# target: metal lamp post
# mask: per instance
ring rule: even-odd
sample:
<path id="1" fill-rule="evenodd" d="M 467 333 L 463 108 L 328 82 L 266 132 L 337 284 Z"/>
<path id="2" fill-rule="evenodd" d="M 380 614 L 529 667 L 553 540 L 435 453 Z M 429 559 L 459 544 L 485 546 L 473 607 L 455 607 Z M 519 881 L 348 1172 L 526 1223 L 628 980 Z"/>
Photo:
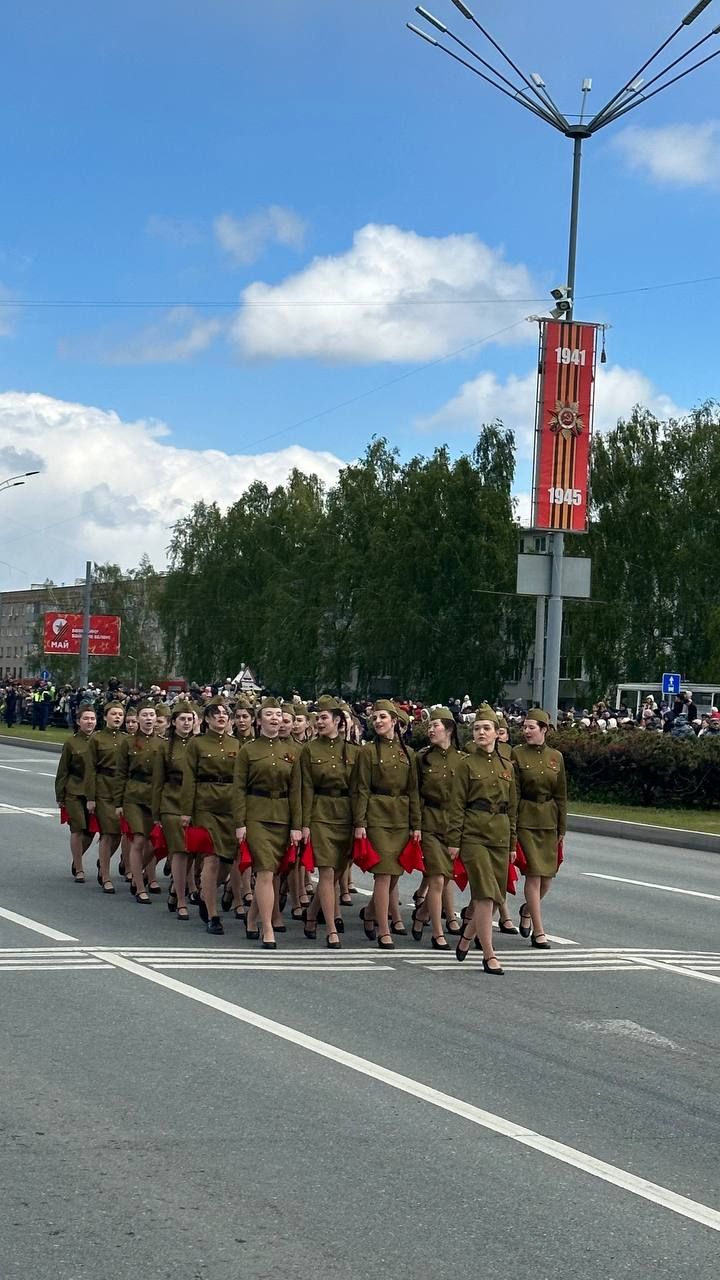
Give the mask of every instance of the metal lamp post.
<path id="1" fill-rule="evenodd" d="M 0 482 L 0 492 L 11 488 L 20 486 L 24 484 L 27 478 L 40 474 L 41 473 L 37 470 L 19 474 L 20 475 L 9 477 Z"/>
<path id="2" fill-rule="evenodd" d="M 699 0 L 673 31 L 634 74 L 590 120 L 583 124 L 588 93 L 592 87 L 592 80 L 584 79 L 582 86 L 582 111 L 577 124 L 572 124 L 555 104 L 541 75 L 535 72 L 527 76 L 480 22 L 463 0 L 451 0 L 458 12 L 476 28 L 512 73 L 511 77 L 484 58 L 423 6 L 416 6 L 416 13 L 442 35 L 452 41 L 460 53 L 413 23 L 406 24 L 409 30 L 443 52 L 572 141 L 573 153 L 567 275 L 566 285 L 552 292 L 559 303 L 551 313 L 554 319 L 570 322 L 573 318 L 579 218 L 582 153 L 584 141 L 718 56 L 720 48 L 668 78 L 671 72 L 720 32 L 718 25 L 645 82 L 643 74 L 677 36 L 696 21 L 713 0 Z M 563 581 L 564 533 L 551 533 L 552 566 L 551 593 L 548 603 L 544 672 L 544 705 L 555 718 L 558 712 L 563 605 L 562 595 Z"/>

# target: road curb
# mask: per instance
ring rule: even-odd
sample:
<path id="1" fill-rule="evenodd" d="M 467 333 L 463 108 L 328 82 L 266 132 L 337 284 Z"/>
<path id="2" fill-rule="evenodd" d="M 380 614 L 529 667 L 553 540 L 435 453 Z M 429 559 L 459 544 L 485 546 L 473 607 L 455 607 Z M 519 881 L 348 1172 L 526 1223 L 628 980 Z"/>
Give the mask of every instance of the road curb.
<path id="1" fill-rule="evenodd" d="M 5 746 L 16 746 L 25 749 L 37 750 L 57 754 L 61 753 L 63 744 L 48 740 L 43 739 L 42 737 L 20 738 L 13 736 L 0 734 L 0 745 Z"/>
<path id="2" fill-rule="evenodd" d="M 683 828 L 672 828 L 656 825 L 631 822 L 607 818 L 568 814 L 568 830 L 579 833 L 637 841 L 689 850 L 708 851 L 720 854 L 720 836 Z"/>

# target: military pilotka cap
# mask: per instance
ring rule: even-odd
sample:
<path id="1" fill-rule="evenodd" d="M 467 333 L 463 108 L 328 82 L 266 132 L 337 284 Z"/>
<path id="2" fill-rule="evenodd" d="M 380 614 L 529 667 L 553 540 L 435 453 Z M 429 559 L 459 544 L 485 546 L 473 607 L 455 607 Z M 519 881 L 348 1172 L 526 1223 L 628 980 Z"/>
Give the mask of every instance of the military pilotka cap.
<path id="1" fill-rule="evenodd" d="M 389 699 L 378 699 L 373 705 L 372 712 L 384 711 L 388 713 L 395 719 L 399 718 L 400 713 L 398 708 Z"/>
<path id="2" fill-rule="evenodd" d="M 263 699 L 260 705 L 260 711 L 271 709 L 278 709 L 285 710 L 287 704 L 282 704 L 277 698 L 270 696 L 263 698 Z"/>
<path id="3" fill-rule="evenodd" d="M 330 712 L 344 710 L 339 700 L 331 695 L 323 694 L 317 699 L 317 711 L 320 712 L 326 711 Z"/>
<path id="4" fill-rule="evenodd" d="M 103 711 L 105 715 L 109 710 L 114 709 L 119 709 L 125 711 L 124 705 L 118 700 L 114 700 L 105 704 Z"/>
<path id="5" fill-rule="evenodd" d="M 296 706 L 292 703 L 284 702 L 278 703 L 283 713 L 284 714 L 288 714 L 294 717 L 296 710 Z"/>
<path id="6" fill-rule="evenodd" d="M 88 701 L 84 701 L 78 706 L 77 711 L 78 716 L 86 712 L 90 711 L 95 715 L 95 708 L 93 703 Z M 105 709 L 108 710 L 107 706 Z"/>
<path id="7" fill-rule="evenodd" d="M 171 717 L 174 721 L 180 714 L 194 714 L 194 707 L 189 701 L 183 700 L 177 700 L 173 705 L 171 713 Z"/>
<path id="8" fill-rule="evenodd" d="M 483 703 L 477 708 L 475 715 L 475 722 L 484 721 L 491 721 L 497 728 L 499 724 L 497 714 L 491 705 L 487 703 Z"/>
<path id="9" fill-rule="evenodd" d="M 237 700 L 235 704 L 235 712 L 242 710 L 251 711 L 251 704 L 247 698 L 241 695 Z"/>
<path id="10" fill-rule="evenodd" d="M 429 717 L 430 720 L 439 720 L 451 724 L 455 724 L 454 716 L 447 706 L 440 706 L 430 708 Z"/>
<path id="11" fill-rule="evenodd" d="M 227 711 L 227 704 L 224 698 L 220 696 L 217 696 L 210 699 L 205 705 L 204 712 L 220 709 Z"/>
<path id="12" fill-rule="evenodd" d="M 546 727 L 551 726 L 551 719 L 549 713 L 545 710 L 541 708 L 533 708 L 527 712 L 526 719 L 533 720 Z"/>
<path id="13" fill-rule="evenodd" d="M 143 711 L 150 710 L 156 712 L 156 704 L 150 700 L 146 700 L 139 704 L 136 710 L 138 714 Z"/>
<path id="14" fill-rule="evenodd" d="M 170 707 L 165 703 L 158 703 L 154 704 L 154 708 L 158 716 L 170 717 L 171 712 Z"/>
<path id="15" fill-rule="evenodd" d="M 308 713 L 308 709 L 305 703 L 300 702 L 292 704 L 292 711 L 294 716 L 303 715 L 307 717 Z"/>

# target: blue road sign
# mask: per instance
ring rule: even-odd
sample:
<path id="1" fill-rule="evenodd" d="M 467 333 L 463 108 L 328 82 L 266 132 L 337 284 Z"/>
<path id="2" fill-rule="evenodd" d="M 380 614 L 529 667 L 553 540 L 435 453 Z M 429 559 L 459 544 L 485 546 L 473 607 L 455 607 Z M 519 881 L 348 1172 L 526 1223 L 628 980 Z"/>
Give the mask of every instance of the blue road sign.
<path id="1" fill-rule="evenodd" d="M 681 684 L 681 677 L 679 673 L 663 673 L 662 680 L 662 691 L 663 695 L 676 695 L 680 692 Z"/>
<path id="2" fill-rule="evenodd" d="M 48 669 L 43 669 L 40 674 L 40 678 L 43 680 L 49 680 L 51 677 L 51 673 Z"/>

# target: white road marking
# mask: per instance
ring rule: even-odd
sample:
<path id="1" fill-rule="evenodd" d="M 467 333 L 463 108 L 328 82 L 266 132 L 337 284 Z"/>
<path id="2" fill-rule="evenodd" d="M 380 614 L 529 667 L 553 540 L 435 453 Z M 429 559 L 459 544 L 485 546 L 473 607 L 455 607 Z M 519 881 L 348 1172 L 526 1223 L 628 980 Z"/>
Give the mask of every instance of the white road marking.
<path id="1" fill-rule="evenodd" d="M 36 777 L 46 777 L 55 778 L 57 773 L 47 772 L 39 772 L 35 769 L 9 765 L 10 764 L 0 764 L 0 768 L 10 771 L 25 773 L 29 773 Z"/>
<path id="2" fill-rule="evenodd" d="M 676 1052 L 686 1053 L 687 1050 L 670 1039 L 632 1021 L 623 1019 L 607 1019 L 599 1022 L 585 1021 L 574 1024 L 578 1029 L 619 1036 L 647 1045 Z"/>
<path id="3" fill-rule="evenodd" d="M 682 966 L 664 961 L 657 961 L 645 958 L 643 962 L 645 966 L 660 970 L 666 972 L 671 972 L 713 983 L 720 984 L 720 976 L 715 976 L 695 968 Z"/>
<path id="4" fill-rule="evenodd" d="M 51 809 L 48 807 L 23 807 L 0 802 L 0 813 L 9 815 L 20 814 L 46 818 L 58 813 L 57 808 Z"/>
<path id="5" fill-rule="evenodd" d="M 599 878 L 605 880 L 618 882 L 630 885 L 649 888 L 689 896 L 720 901 L 720 895 L 691 890 L 652 882 L 647 882 L 599 873 L 580 873 L 591 878 Z"/>
<path id="6" fill-rule="evenodd" d="M 0 916 L 15 924 L 55 940 L 63 942 L 79 942 L 77 938 L 16 913 L 0 906 Z"/>
<path id="7" fill-rule="evenodd" d="M 720 1233 L 720 1211 L 670 1190 L 515 1123 L 373 1062 L 174 978 L 161 974 L 111 951 L 107 951 L 98 957 L 126 972 L 244 1023 L 390 1087 L 548 1156 L 686 1218 Z"/>

